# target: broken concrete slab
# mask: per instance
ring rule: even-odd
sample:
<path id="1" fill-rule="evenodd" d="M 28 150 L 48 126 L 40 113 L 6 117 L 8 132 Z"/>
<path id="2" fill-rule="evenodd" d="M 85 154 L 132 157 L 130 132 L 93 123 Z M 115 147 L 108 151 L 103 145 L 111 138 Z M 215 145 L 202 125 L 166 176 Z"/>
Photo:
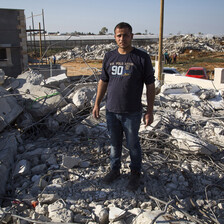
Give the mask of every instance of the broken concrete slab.
<path id="1" fill-rule="evenodd" d="M 57 193 L 55 194 L 41 194 L 38 196 L 38 200 L 41 204 L 45 205 L 43 204 L 51 204 L 55 202 L 60 199 L 59 195 Z"/>
<path id="2" fill-rule="evenodd" d="M 58 87 L 61 83 L 68 82 L 68 78 L 64 72 L 63 74 L 62 74 L 55 76 L 50 77 L 44 80 L 40 83 L 41 86 L 48 85 L 46 86 L 51 86 Z"/>
<path id="3" fill-rule="evenodd" d="M 33 85 L 29 83 L 24 83 L 22 87 L 17 89 L 20 94 L 23 95 L 23 99 L 27 99 L 26 108 L 29 113 L 34 117 L 38 117 L 36 118 L 42 117 L 46 115 L 51 112 L 55 111 L 59 108 L 57 107 L 62 107 L 66 105 L 67 103 L 65 100 L 57 90 L 39 86 L 40 85 Z M 25 95 L 23 94 L 26 93 Z"/>
<path id="4" fill-rule="evenodd" d="M 4 82 L 5 73 L 1 68 L 0 70 L 0 84 L 1 86 Z"/>
<path id="5" fill-rule="evenodd" d="M 224 108 L 224 100 L 220 93 L 216 93 L 215 97 L 213 98 L 208 99 L 208 103 L 216 110 L 223 110 Z"/>
<path id="6" fill-rule="evenodd" d="M 18 145 L 15 134 L 11 133 L 3 133 L 0 138 L 0 180 L 0 194 L 1 196 L 5 194 L 6 190 L 6 183 L 7 183 L 10 172 L 11 169 L 14 163 L 14 159 L 17 152 L 17 147 Z"/>
<path id="7" fill-rule="evenodd" d="M 164 84 L 161 88 L 161 93 L 165 94 L 163 95 L 176 94 L 181 94 L 196 93 L 200 91 L 202 89 L 199 86 L 191 84 L 185 83 L 181 84 Z"/>
<path id="8" fill-rule="evenodd" d="M 86 107 L 90 106 L 90 102 L 95 94 L 96 90 L 96 89 L 93 85 L 92 87 L 88 86 L 90 87 L 83 87 L 76 91 L 74 95 L 73 94 L 73 99 L 72 99 L 74 104 L 78 107 L 76 108 L 83 109 L 85 107 Z"/>
<path id="9" fill-rule="evenodd" d="M 143 224 L 147 224 L 152 223 L 152 222 L 158 215 L 163 213 L 163 211 L 159 210 L 161 211 L 149 211 L 145 210 L 140 213 L 142 214 L 139 214 L 133 222 L 133 224 L 139 224 L 139 223 Z M 163 215 L 162 215 L 157 218 L 159 219 L 156 219 L 156 223 L 162 222 L 160 223 L 170 224 L 170 222 L 169 221 L 165 219 Z"/>
<path id="10" fill-rule="evenodd" d="M 72 103 L 68 103 L 66 106 L 61 108 L 57 110 L 56 114 L 53 115 L 54 119 L 55 119 L 60 123 L 69 123 L 72 118 L 74 118 L 75 114 L 79 111 L 78 107 L 74 104 Z"/>
<path id="11" fill-rule="evenodd" d="M 71 223 L 73 220 L 73 212 L 71 210 L 67 209 L 64 203 L 60 199 L 55 202 L 49 205 L 48 208 L 49 218 L 51 218 L 52 222 L 60 222 Z"/>
<path id="12" fill-rule="evenodd" d="M 174 128 L 171 132 L 171 134 L 175 139 L 177 142 L 177 144 L 181 151 L 182 149 L 183 151 L 183 153 L 192 153 L 210 155 L 216 152 L 217 152 L 218 148 L 214 145 L 208 143 L 200 139 L 196 136 L 192 134 L 181 130 L 175 129 Z"/>
<path id="13" fill-rule="evenodd" d="M 80 166 L 79 165 L 79 164 L 81 161 L 81 159 L 77 157 L 73 156 L 72 157 L 70 156 L 64 156 L 63 158 L 62 165 L 67 168 L 70 169 L 74 167 Z"/>
<path id="14" fill-rule="evenodd" d="M 111 206 L 110 208 L 109 206 L 109 221 L 114 222 L 122 218 L 126 213 L 126 211 L 121 209 L 120 208 Z"/>
<path id="15" fill-rule="evenodd" d="M 30 174 L 30 166 L 31 166 L 29 161 L 22 159 L 24 160 L 20 160 L 16 165 L 14 172 L 14 178 L 18 177 L 16 176 L 24 175 L 24 176 L 28 174 L 29 172 Z"/>
<path id="16" fill-rule="evenodd" d="M 207 139 L 212 143 L 215 145 L 219 145 L 223 147 L 224 147 L 224 132 L 223 121 L 221 120 L 216 119 L 212 119 L 212 120 L 207 121 L 205 127 L 204 125 L 203 129 L 198 131 L 198 136 L 199 134 L 202 138 Z"/>
<path id="17" fill-rule="evenodd" d="M 43 75 L 39 74 L 40 73 L 35 72 L 31 69 L 28 70 L 30 71 L 27 71 L 21 74 L 17 77 L 15 81 L 16 81 L 17 84 L 19 81 L 19 85 L 18 88 L 21 88 L 23 84 L 28 83 L 34 85 L 40 85 L 41 83 L 44 79 Z M 12 85 L 15 86 L 15 84 Z"/>
<path id="18" fill-rule="evenodd" d="M 4 89 L 4 88 L 0 86 L 0 106 L 1 104 L 0 111 L 0 132 L 8 125 L 16 119 L 23 110 L 23 108 L 18 104 L 16 99 L 12 96 L 11 96 L 9 92 Z"/>

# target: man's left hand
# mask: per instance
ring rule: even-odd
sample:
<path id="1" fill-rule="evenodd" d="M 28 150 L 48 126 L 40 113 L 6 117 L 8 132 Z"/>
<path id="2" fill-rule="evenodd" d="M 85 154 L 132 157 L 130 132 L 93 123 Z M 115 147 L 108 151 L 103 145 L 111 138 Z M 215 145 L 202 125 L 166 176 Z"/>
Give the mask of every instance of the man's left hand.
<path id="1" fill-rule="evenodd" d="M 152 125 L 152 123 L 154 119 L 153 113 L 149 113 L 147 111 L 144 115 L 143 119 L 145 126 L 149 126 L 151 123 Z"/>

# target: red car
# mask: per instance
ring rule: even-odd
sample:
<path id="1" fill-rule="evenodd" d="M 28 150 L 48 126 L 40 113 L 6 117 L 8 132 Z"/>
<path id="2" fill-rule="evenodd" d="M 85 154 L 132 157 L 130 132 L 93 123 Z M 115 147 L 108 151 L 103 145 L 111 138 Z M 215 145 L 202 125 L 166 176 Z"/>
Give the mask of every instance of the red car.
<path id="1" fill-rule="evenodd" d="M 209 77 L 207 73 L 205 68 L 201 67 L 193 67 L 189 68 L 189 69 L 186 74 L 186 76 L 191 77 L 203 79 L 209 79 Z"/>

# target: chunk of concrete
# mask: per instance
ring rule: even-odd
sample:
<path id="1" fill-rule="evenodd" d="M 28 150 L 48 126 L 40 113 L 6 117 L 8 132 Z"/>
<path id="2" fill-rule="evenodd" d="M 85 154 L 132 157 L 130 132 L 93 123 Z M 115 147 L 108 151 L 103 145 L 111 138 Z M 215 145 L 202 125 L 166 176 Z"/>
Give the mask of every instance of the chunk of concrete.
<path id="1" fill-rule="evenodd" d="M 71 168 L 76 167 L 74 166 L 78 166 L 81 161 L 81 159 L 74 156 L 64 156 L 63 158 L 62 165 L 70 169 Z"/>
<path id="2" fill-rule="evenodd" d="M 57 193 L 55 194 L 40 194 L 38 198 L 38 201 L 42 204 L 51 204 L 58 200 L 60 198 L 58 194 Z"/>
<path id="3" fill-rule="evenodd" d="M 174 94 L 182 94 L 191 93 L 195 93 L 199 91 L 200 91 L 200 90 L 199 86 L 191 84 L 184 83 L 182 84 L 166 84 L 161 87 L 161 93 L 165 94 L 163 95 Z"/>
<path id="4" fill-rule="evenodd" d="M 49 205 L 48 208 L 49 216 L 53 222 L 66 222 L 64 223 L 72 222 L 73 220 L 73 212 L 65 207 L 64 203 L 63 203 L 59 200 L 55 202 L 54 203 Z"/>
<path id="5" fill-rule="evenodd" d="M 64 106 L 68 103 L 65 100 L 57 90 L 44 87 L 37 85 L 33 85 L 29 83 L 24 83 L 22 86 L 17 89 L 21 95 L 22 94 L 23 94 L 23 98 L 28 99 L 31 101 L 26 105 L 26 109 L 30 112 L 32 116 L 37 117 L 42 117 L 46 115 L 51 112 L 55 111 L 59 108 Z M 28 93 L 25 96 L 24 93 Z"/>
<path id="6" fill-rule="evenodd" d="M 77 106 L 72 103 L 67 104 L 65 107 L 64 107 L 57 111 L 57 112 L 54 116 L 55 119 L 60 123 L 66 122 L 66 123 L 70 121 L 78 111 L 78 110 Z"/>
<path id="7" fill-rule="evenodd" d="M 14 171 L 14 177 L 20 176 L 21 175 L 25 175 L 29 173 L 30 171 L 30 162 L 26 160 L 22 159 L 24 160 L 21 160 L 18 162 Z"/>
<path id="8" fill-rule="evenodd" d="M 181 149 L 183 149 L 183 152 L 189 152 L 197 154 L 203 154 L 210 155 L 217 151 L 218 148 L 214 145 L 208 143 L 198 138 L 192 134 L 178 129 L 174 129 L 171 131 L 171 135 L 176 139 L 178 147 Z"/>
<path id="9" fill-rule="evenodd" d="M 121 209 L 117 207 L 109 207 L 109 221 L 112 221 L 113 222 L 123 217 L 126 213 L 126 211 Z"/>
<path id="10" fill-rule="evenodd" d="M 13 135 L 7 134 L 3 134 L 0 139 L 0 180 L 0 195 L 4 195 L 5 193 L 5 188 L 8 178 L 9 172 L 14 162 L 14 158 L 16 154 L 17 148 L 17 144 L 16 137 Z"/>
<path id="11" fill-rule="evenodd" d="M 0 70 L 0 84 L 1 86 L 4 82 L 5 73 L 1 68 Z"/>
<path id="12" fill-rule="evenodd" d="M 90 105 L 90 101 L 91 101 L 96 91 L 96 88 L 92 86 L 93 87 L 90 86 L 86 87 L 81 88 L 75 92 L 74 96 L 73 97 L 73 103 L 80 109 L 84 108 L 86 106 Z"/>
<path id="13" fill-rule="evenodd" d="M 140 215 L 139 214 L 133 222 L 133 224 L 140 224 L 138 223 L 144 224 L 148 224 L 152 222 L 156 216 L 163 212 L 164 211 L 148 211 L 147 210 L 143 211 Z M 170 222 L 165 219 L 163 215 L 159 216 L 155 223 L 159 223 L 160 222 L 166 224 L 170 224 Z"/>
<path id="14" fill-rule="evenodd" d="M 33 71 L 32 69 L 29 69 L 29 71 L 23 73 L 18 76 L 16 80 L 17 80 L 18 83 L 19 81 L 19 88 L 20 88 L 26 83 L 32 84 L 35 85 L 40 85 L 40 84 L 44 78 L 43 75 Z"/>
<path id="15" fill-rule="evenodd" d="M 58 87 L 60 84 L 61 83 L 62 83 L 68 80 L 68 78 L 65 73 L 61 74 L 56 76 L 50 77 L 45 80 L 41 82 L 41 85 L 47 85 L 54 86 Z"/>
<path id="16" fill-rule="evenodd" d="M 21 106 L 18 105 L 16 99 L 12 96 L 10 96 L 9 92 L 7 92 L 4 88 L 0 86 L 0 124 L 0 131 L 1 131 L 9 124 L 14 121 L 23 110 Z"/>
<path id="17" fill-rule="evenodd" d="M 221 95 L 220 93 L 216 93 L 216 96 L 213 98 L 208 100 L 209 104 L 213 106 L 212 107 L 216 110 L 223 110 L 224 106 L 224 100 Z"/>

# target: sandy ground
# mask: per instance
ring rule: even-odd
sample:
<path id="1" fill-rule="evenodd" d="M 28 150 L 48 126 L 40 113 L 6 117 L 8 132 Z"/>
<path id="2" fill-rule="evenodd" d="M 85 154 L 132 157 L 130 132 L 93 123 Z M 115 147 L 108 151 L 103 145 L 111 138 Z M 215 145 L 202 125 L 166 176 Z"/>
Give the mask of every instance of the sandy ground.
<path id="1" fill-rule="evenodd" d="M 172 67 L 176 67 L 178 71 L 182 73 L 186 73 L 188 69 L 188 68 L 197 66 L 206 68 L 207 72 L 211 75 L 213 74 L 214 70 L 214 68 L 224 68 L 224 53 L 222 52 L 209 53 L 203 52 L 194 52 L 192 53 L 186 52 L 183 54 L 179 55 L 177 59 L 177 63 L 173 64 L 165 65 L 164 66 Z M 58 63 L 67 68 L 67 75 L 70 76 L 88 75 L 92 75 L 94 73 L 92 72 L 100 73 L 102 66 L 102 60 L 87 60 L 85 61 L 81 58 L 76 58 L 75 60 L 71 61 L 58 61 Z"/>
<path id="2" fill-rule="evenodd" d="M 65 61 L 59 61 L 58 64 L 59 62 L 62 66 L 67 68 L 67 76 L 72 76 L 87 75 L 91 75 L 96 72 L 97 73 L 99 73 L 102 67 L 102 60 L 87 60 L 85 61 L 81 58 L 76 58 L 75 60 L 67 62 Z"/>

